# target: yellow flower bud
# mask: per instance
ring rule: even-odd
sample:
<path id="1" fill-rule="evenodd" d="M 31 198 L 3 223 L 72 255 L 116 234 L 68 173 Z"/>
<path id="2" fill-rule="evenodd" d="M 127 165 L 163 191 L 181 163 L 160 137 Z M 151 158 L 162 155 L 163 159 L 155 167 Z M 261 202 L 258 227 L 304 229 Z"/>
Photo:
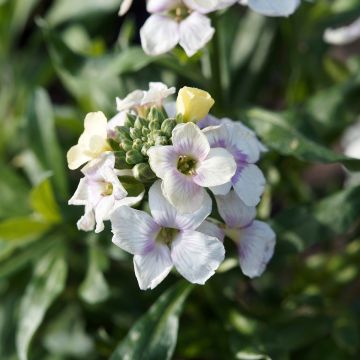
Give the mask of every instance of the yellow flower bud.
<path id="1" fill-rule="evenodd" d="M 205 117 L 208 113 L 210 109 L 214 104 L 214 100 L 208 92 L 196 88 L 186 87 L 182 87 L 179 92 L 176 103 L 176 108 L 177 114 L 182 114 L 184 122 L 196 122 L 200 120 Z"/>

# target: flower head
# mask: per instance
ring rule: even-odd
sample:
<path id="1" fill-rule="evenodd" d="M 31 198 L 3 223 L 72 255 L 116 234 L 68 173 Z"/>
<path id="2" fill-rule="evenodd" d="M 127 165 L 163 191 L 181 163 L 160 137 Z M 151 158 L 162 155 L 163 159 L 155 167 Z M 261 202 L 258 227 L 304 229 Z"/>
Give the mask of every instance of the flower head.
<path id="1" fill-rule="evenodd" d="M 255 163 L 259 160 L 260 153 L 264 148 L 252 131 L 240 123 L 225 119 L 220 122 L 222 125 L 206 127 L 203 131 L 207 138 L 211 147 L 217 148 L 220 147 L 227 149 L 233 156 L 236 162 L 237 167 L 234 175 L 229 182 L 217 187 L 212 187 L 211 189 L 215 194 L 226 195 L 233 186 L 237 194 L 244 203 L 249 206 L 254 206 L 258 204 L 265 187 L 265 179 L 261 171 Z"/>
<path id="2" fill-rule="evenodd" d="M 107 151 L 111 151 L 111 148 L 107 141 L 107 120 L 105 116 L 102 112 L 94 112 L 86 115 L 84 122 L 84 131 L 80 137 L 79 136 L 78 144 L 70 148 L 67 154 L 68 167 L 73 170 L 76 169 L 87 162 L 96 158 L 103 153 Z"/>
<path id="3" fill-rule="evenodd" d="M 161 182 L 157 181 L 149 190 L 149 204 L 151 216 L 145 212 L 122 206 L 115 210 L 111 216 L 113 242 L 122 249 L 134 255 L 134 264 L 135 272 L 140 288 L 144 290 L 156 287 L 168 274 L 174 266 L 180 274 L 192 283 L 203 284 L 210 278 L 223 260 L 225 251 L 222 243 L 215 237 L 199 231 L 199 227 L 211 212 L 211 198 L 206 194 L 204 199 L 203 206 L 193 214 L 181 214 L 163 196 L 161 188 Z"/>
<path id="4" fill-rule="evenodd" d="M 183 48 L 188 56 L 192 56 L 209 42 L 214 33 L 214 28 L 211 27 L 210 19 L 203 14 L 214 10 L 217 1 L 213 0 L 206 1 L 192 0 L 186 0 L 182 1 L 174 0 L 150 0 L 147 5 L 147 9 L 152 14 L 147 20 L 141 29 L 140 34 L 142 46 L 145 52 L 150 55 L 159 55 L 172 50 L 178 43 Z"/>
<path id="5" fill-rule="evenodd" d="M 256 211 L 255 207 L 245 205 L 236 194 L 233 190 L 226 195 L 222 196 L 216 196 L 219 213 L 226 223 L 225 234 L 236 243 L 238 250 L 240 267 L 245 275 L 251 278 L 260 276 L 264 271 L 273 254 L 275 245 L 275 234 L 269 225 L 263 222 L 255 220 Z"/>
<path id="6" fill-rule="evenodd" d="M 80 230 L 89 231 L 93 230 L 96 224 L 95 232 L 101 232 L 104 228 L 103 220 L 108 220 L 111 212 L 120 205 L 133 205 L 139 202 L 142 198 L 143 193 L 136 197 L 127 197 L 127 193 L 125 189 L 122 185 L 117 176 L 114 169 L 115 161 L 114 153 L 104 154 L 104 155 L 90 164 L 84 167 L 82 171 L 85 176 L 80 181 L 77 189 L 72 197 L 69 201 L 69 205 L 81 205 L 85 206 L 85 213 L 78 222 L 78 227 Z"/>
<path id="7" fill-rule="evenodd" d="M 230 181 L 236 170 L 236 164 L 231 154 L 226 150 L 222 148 L 211 148 L 206 137 L 194 123 L 178 124 L 172 132 L 172 145 L 151 147 L 148 152 L 150 166 L 156 175 L 163 180 L 162 188 L 165 196 L 170 203 L 182 212 L 193 212 L 200 208 L 203 202 L 206 192 L 204 187 L 209 187 L 222 185 Z"/>

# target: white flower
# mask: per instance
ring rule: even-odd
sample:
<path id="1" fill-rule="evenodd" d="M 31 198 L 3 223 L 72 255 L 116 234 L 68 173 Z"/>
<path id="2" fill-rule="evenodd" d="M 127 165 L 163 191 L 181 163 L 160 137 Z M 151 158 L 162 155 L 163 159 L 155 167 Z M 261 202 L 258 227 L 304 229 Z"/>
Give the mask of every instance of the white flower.
<path id="1" fill-rule="evenodd" d="M 101 232 L 104 228 L 103 221 L 109 219 L 111 212 L 119 206 L 124 205 L 133 205 L 139 202 L 142 198 L 143 194 L 141 194 L 137 197 L 127 197 L 127 193 L 118 178 L 114 170 L 115 160 L 114 153 L 104 154 L 104 155 L 82 169 L 85 176 L 80 181 L 77 189 L 72 197 L 69 201 L 69 205 L 81 205 L 85 206 L 85 213 L 78 222 L 78 226 L 79 230 L 90 231 L 94 229 L 96 223 L 95 232 Z"/>
<path id="2" fill-rule="evenodd" d="M 360 38 L 360 17 L 349 25 L 335 29 L 329 28 L 325 30 L 324 36 L 324 40 L 328 43 L 335 45 L 345 45 L 353 42 Z"/>
<path id="3" fill-rule="evenodd" d="M 149 190 L 149 205 L 152 216 L 142 211 L 136 210 L 126 206 L 122 206 L 115 210 L 111 216 L 113 242 L 122 249 L 134 255 L 134 267 L 139 286 L 143 290 L 155 288 L 168 274 L 174 266 L 180 274 L 192 283 L 203 284 L 210 278 L 223 260 L 225 251 L 222 243 L 215 237 L 207 235 L 197 230 L 211 211 L 211 198 L 206 194 L 203 205 L 197 212 L 188 215 L 179 213 L 174 207 L 169 204 L 162 193 L 159 179 Z"/>
<path id="4" fill-rule="evenodd" d="M 256 211 L 255 207 L 248 207 L 238 198 L 234 191 L 224 196 L 216 196 L 219 213 L 226 223 L 225 234 L 235 242 L 238 246 L 239 262 L 243 273 L 250 278 L 260 276 L 264 271 L 273 254 L 276 240 L 276 235 L 267 223 L 255 220 Z"/>
<path id="5" fill-rule="evenodd" d="M 124 99 L 116 98 L 117 107 L 117 111 L 122 112 L 120 111 L 133 110 L 138 111 L 140 108 L 144 107 L 148 108 L 155 105 L 161 107 L 164 99 L 169 96 L 175 93 L 175 88 L 173 87 L 169 88 L 164 84 L 160 82 L 149 82 L 149 91 L 136 90 L 127 95 Z"/>
<path id="6" fill-rule="evenodd" d="M 84 122 L 84 131 L 80 137 L 79 136 L 78 144 L 70 148 L 67 154 L 68 167 L 73 170 L 79 167 L 89 161 L 95 159 L 105 152 L 111 150 L 111 148 L 107 141 L 107 120 L 105 116 L 102 112 L 94 112 L 86 115 Z"/>
<path id="7" fill-rule="evenodd" d="M 254 11 L 267 16 L 288 16 L 294 13 L 297 8 L 300 4 L 300 0 L 240 0 L 239 3 L 243 5 L 247 5 Z"/>
<path id="8" fill-rule="evenodd" d="M 172 205 L 182 212 L 192 212 L 200 208 L 203 202 L 206 192 L 204 187 L 209 187 L 221 185 L 230 181 L 236 170 L 236 164 L 231 154 L 226 150 L 222 148 L 211 148 L 206 137 L 194 123 L 178 124 L 172 132 L 172 141 L 173 145 L 151 147 L 148 152 L 149 158 L 149 163 L 152 169 L 159 178 L 163 179 L 162 189 L 165 196 Z"/>
<path id="9" fill-rule="evenodd" d="M 236 172 L 229 182 L 217 187 L 212 187 L 211 189 L 215 195 L 224 195 L 228 193 L 233 186 L 237 194 L 244 203 L 249 206 L 254 206 L 258 204 L 265 187 L 265 179 L 261 171 L 255 163 L 259 160 L 260 154 L 265 148 L 258 140 L 253 132 L 242 124 L 238 122 L 234 122 L 228 119 L 222 119 L 217 126 L 210 126 L 202 129 L 207 138 L 212 148 L 216 148 L 221 147 L 227 149 L 233 156 L 236 162 L 237 166 Z M 210 122 L 217 121 L 213 117 Z"/>
<path id="10" fill-rule="evenodd" d="M 153 0 L 148 2 L 147 8 L 149 12 L 154 13 L 147 20 L 140 31 L 141 43 L 145 52 L 150 55 L 159 55 L 167 52 L 171 50 L 179 43 L 189 57 L 194 55 L 197 51 L 205 46 L 211 39 L 215 31 L 211 24 L 210 19 L 202 14 L 214 10 L 217 1 L 213 0 L 206 1 L 202 0 L 184 0 L 183 2 L 176 0 Z M 175 12 L 175 16 L 169 13 L 172 11 Z M 184 5 L 188 7 L 184 12 Z"/>

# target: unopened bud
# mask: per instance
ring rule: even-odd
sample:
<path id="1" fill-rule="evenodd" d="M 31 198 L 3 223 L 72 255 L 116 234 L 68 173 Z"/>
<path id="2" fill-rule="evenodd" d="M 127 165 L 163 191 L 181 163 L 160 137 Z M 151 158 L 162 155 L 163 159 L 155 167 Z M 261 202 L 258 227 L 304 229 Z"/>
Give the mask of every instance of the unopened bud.
<path id="1" fill-rule="evenodd" d="M 170 138 L 172 135 L 172 131 L 175 127 L 177 124 L 176 120 L 174 119 L 165 119 L 161 126 L 161 130 L 164 134 Z"/>
<path id="2" fill-rule="evenodd" d="M 142 154 L 137 150 L 136 150 L 133 149 L 126 152 L 126 162 L 129 164 L 136 164 L 140 163 L 144 161 L 144 158 Z"/>
<path id="3" fill-rule="evenodd" d="M 130 113 L 128 113 L 126 114 L 126 118 L 124 124 L 124 125 L 129 128 L 134 126 L 134 124 L 136 120 L 136 116 Z"/>
<path id="4" fill-rule="evenodd" d="M 133 174 L 136 179 L 142 182 L 146 182 L 154 180 L 157 177 L 151 169 L 148 163 L 139 163 L 133 167 Z"/>

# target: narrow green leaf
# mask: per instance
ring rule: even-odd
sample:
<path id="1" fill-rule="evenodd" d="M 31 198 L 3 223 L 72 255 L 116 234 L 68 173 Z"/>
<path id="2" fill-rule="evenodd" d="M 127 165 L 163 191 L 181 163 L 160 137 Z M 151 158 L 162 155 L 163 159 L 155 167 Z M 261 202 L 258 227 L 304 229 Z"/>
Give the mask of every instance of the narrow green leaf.
<path id="1" fill-rule="evenodd" d="M 65 165 L 64 156 L 59 145 L 55 128 L 54 115 L 50 98 L 44 89 L 36 89 L 29 111 L 28 122 L 28 137 L 31 148 L 33 148 L 39 159 L 41 159 L 46 166 L 46 168 L 52 171 L 54 175 L 53 179 L 60 196 L 65 198 L 68 196 L 67 179 L 65 172 Z"/>
<path id="2" fill-rule="evenodd" d="M 59 251 L 59 249 L 55 248 L 40 259 L 36 266 L 31 280 L 27 287 L 24 295 L 21 301 L 19 313 L 19 322 L 16 337 L 16 342 L 17 352 L 20 360 L 26 360 L 30 343 L 36 331 L 41 324 L 48 309 L 56 298 L 61 294 L 64 288 L 67 274 L 67 267 L 63 251 Z"/>
<path id="3" fill-rule="evenodd" d="M 40 219 L 37 219 L 31 216 L 26 216 L 22 217 L 18 217 L 10 218 L 0 222 L 0 239 L 6 241 L 23 241 L 36 238 L 41 236 L 46 231 L 49 229 L 49 223 L 45 222 Z"/>
<path id="4" fill-rule="evenodd" d="M 353 170 L 360 170 L 360 160 L 350 158 L 344 155 L 338 154 L 327 148 L 314 142 L 306 137 L 288 124 L 283 115 L 260 109 L 249 109 L 244 115 L 248 122 L 267 145 L 280 153 L 280 154 L 293 156 L 301 160 L 312 162 L 329 163 L 334 163 L 339 162 Z"/>
<path id="5" fill-rule="evenodd" d="M 42 217 L 50 223 L 58 223 L 61 219 L 60 211 L 54 196 L 52 187 L 49 179 L 45 179 L 37 186 L 31 191 L 30 196 L 31 205 L 34 210 L 38 213 L 42 215 Z"/>
<path id="6" fill-rule="evenodd" d="M 188 283 L 181 282 L 176 285 L 167 291 L 158 299 L 144 316 L 136 322 L 126 337 L 115 350 L 110 359 L 113 360 L 122 360 L 126 359 L 139 360 L 170 360 L 176 347 L 179 319 L 183 306 L 184 302 L 192 288 Z"/>

